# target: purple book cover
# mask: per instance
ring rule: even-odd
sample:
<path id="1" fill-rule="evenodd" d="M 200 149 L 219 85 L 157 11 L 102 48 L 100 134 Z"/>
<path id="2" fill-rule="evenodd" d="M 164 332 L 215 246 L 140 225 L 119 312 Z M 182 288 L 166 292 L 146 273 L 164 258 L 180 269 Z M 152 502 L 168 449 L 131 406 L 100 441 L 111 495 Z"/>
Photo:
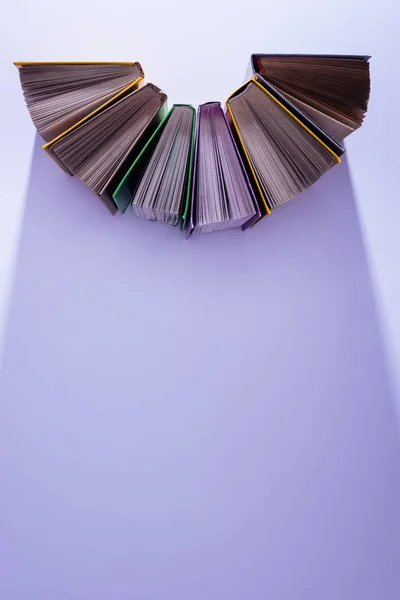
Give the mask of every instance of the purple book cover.
<path id="1" fill-rule="evenodd" d="M 208 111 L 222 116 L 223 120 L 228 132 L 229 140 L 232 142 L 233 154 L 236 158 L 244 180 L 246 189 L 248 190 L 255 213 L 241 226 L 244 230 L 254 223 L 260 218 L 261 214 L 251 185 L 237 146 L 235 142 L 234 138 L 227 119 L 221 107 L 221 102 L 208 102 L 198 107 L 198 115 L 196 127 L 196 131 L 194 157 L 194 175 L 192 185 L 190 216 L 188 231 L 188 237 L 192 233 L 196 225 L 196 190 L 198 181 L 197 176 L 199 150 L 200 130 L 203 108 L 207 107 Z M 230 220 L 233 223 L 235 219 Z M 236 164 L 234 169 L 237 169 Z"/>

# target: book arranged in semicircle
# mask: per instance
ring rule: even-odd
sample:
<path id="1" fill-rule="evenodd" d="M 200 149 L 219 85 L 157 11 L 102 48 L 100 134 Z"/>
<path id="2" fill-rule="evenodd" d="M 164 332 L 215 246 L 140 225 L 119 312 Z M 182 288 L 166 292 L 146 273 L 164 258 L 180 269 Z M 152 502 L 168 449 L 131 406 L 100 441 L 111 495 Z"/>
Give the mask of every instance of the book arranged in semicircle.
<path id="1" fill-rule="evenodd" d="M 228 97 L 224 111 L 219 102 L 209 102 L 200 106 L 197 113 L 192 105 L 174 104 L 168 112 L 166 94 L 154 84 L 145 83 L 143 70 L 139 62 L 16 62 L 26 103 L 34 125 L 45 142 L 43 147 L 64 171 L 78 178 L 108 205 L 111 211 L 124 213 L 130 205 L 136 217 L 186 228 L 187 236 L 232 228 L 246 229 L 304 191 L 341 160 L 344 151 L 343 140 L 361 126 L 367 111 L 370 92 L 369 55 L 252 54 L 244 83 Z"/>

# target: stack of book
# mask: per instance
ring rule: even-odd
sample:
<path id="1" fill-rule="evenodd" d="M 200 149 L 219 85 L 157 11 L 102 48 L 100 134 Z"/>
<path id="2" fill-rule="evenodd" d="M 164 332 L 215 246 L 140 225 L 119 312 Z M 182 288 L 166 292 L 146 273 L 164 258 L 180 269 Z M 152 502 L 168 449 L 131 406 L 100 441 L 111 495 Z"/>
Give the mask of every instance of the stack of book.
<path id="1" fill-rule="evenodd" d="M 129 206 L 138 217 L 178 226 L 190 235 L 236 227 L 247 228 L 306 189 L 337 163 L 344 152 L 343 139 L 361 126 L 368 106 L 370 87 L 369 56 L 254 54 L 251 58 L 245 83 L 229 96 L 224 107 L 217 101 L 199 105 L 197 112 L 191 105 L 175 104 L 168 111 L 166 94 L 152 83 L 144 84 L 144 71 L 138 62 L 109 62 L 87 63 L 17 62 L 24 97 L 33 122 L 45 142 L 43 148 L 68 174 L 76 176 L 114 211 L 125 212 Z"/>

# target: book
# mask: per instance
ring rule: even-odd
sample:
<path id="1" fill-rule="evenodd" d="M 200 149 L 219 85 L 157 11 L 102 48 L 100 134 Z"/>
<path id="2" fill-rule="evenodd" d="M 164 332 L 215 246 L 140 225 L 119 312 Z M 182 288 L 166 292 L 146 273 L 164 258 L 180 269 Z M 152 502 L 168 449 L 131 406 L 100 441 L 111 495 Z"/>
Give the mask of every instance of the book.
<path id="1" fill-rule="evenodd" d="M 20 81 L 27 107 L 33 122 L 38 132 L 45 141 L 49 142 L 83 119 L 91 115 L 94 111 L 98 111 L 114 98 L 128 89 L 135 89 L 144 78 L 144 73 L 141 66 L 138 62 L 123 62 L 119 63 L 97 62 L 15 62 L 19 72 Z"/>
<path id="2" fill-rule="evenodd" d="M 23 92 L 33 122 L 46 143 L 42 147 L 68 174 L 74 175 L 107 204 L 111 211 L 124 213 L 130 205 L 137 217 L 182 227 L 190 235 L 237 227 L 246 229 L 305 190 L 340 161 L 345 149 L 342 141 L 361 126 L 368 108 L 370 89 L 369 56 L 356 55 L 252 54 L 245 82 L 227 98 L 224 111 L 218 101 L 201 105 L 196 112 L 191 105 L 175 104 L 168 112 L 166 95 L 154 84 L 145 84 L 143 68 L 136 62 L 16 62 Z"/>
<path id="3" fill-rule="evenodd" d="M 194 162 L 195 168 L 192 192 L 190 217 L 188 229 L 188 235 L 215 231 L 235 227 L 243 227 L 253 222 L 255 217 L 259 218 L 259 210 L 227 120 L 219 102 L 211 102 L 199 106 L 196 131 L 195 154 Z"/>
<path id="4" fill-rule="evenodd" d="M 261 200 L 260 209 L 264 215 L 293 198 L 314 183 L 328 170 L 341 160 L 334 152 L 286 108 L 254 79 L 249 81 L 227 99 L 227 107 L 232 125 L 241 144 L 258 191 Z"/>
<path id="5" fill-rule="evenodd" d="M 370 92 L 370 83 L 369 56 L 345 55 L 252 54 L 246 75 L 246 79 L 254 78 L 273 94 L 339 155 L 344 150 L 340 147 L 331 147 L 332 140 L 340 144 L 344 138 L 361 126 L 367 109 Z"/>
<path id="6" fill-rule="evenodd" d="M 46 145 L 46 149 L 71 173 L 75 175 L 97 195 L 111 197 L 113 191 L 133 153 L 139 152 L 150 132 L 158 124 L 165 112 L 167 96 L 157 87 L 150 83 L 121 97 L 93 116 L 62 134 Z"/>
<path id="7" fill-rule="evenodd" d="M 191 105 L 174 104 L 127 171 L 113 194 L 114 201 L 122 213 L 131 204 L 136 216 L 147 219 L 184 227 L 188 211 L 193 163 L 194 137 L 196 116 L 195 110 Z"/>

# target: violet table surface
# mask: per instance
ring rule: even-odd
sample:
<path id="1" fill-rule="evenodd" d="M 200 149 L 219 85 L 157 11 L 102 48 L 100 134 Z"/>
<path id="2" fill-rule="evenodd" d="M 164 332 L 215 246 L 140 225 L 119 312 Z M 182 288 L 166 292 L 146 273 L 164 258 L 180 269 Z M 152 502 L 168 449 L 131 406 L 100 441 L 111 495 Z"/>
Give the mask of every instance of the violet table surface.
<path id="1" fill-rule="evenodd" d="M 41 150 L 36 139 L 9 318 L 0 389 L 1 407 L 0 430 L 0 599 L 9 600 L 397 600 L 400 596 L 400 453 L 393 402 L 368 271 L 346 160 L 300 197 L 248 232 L 230 231 L 187 240 L 175 229 L 134 219 L 133 213 L 112 217 L 77 180 L 68 178 Z"/>

